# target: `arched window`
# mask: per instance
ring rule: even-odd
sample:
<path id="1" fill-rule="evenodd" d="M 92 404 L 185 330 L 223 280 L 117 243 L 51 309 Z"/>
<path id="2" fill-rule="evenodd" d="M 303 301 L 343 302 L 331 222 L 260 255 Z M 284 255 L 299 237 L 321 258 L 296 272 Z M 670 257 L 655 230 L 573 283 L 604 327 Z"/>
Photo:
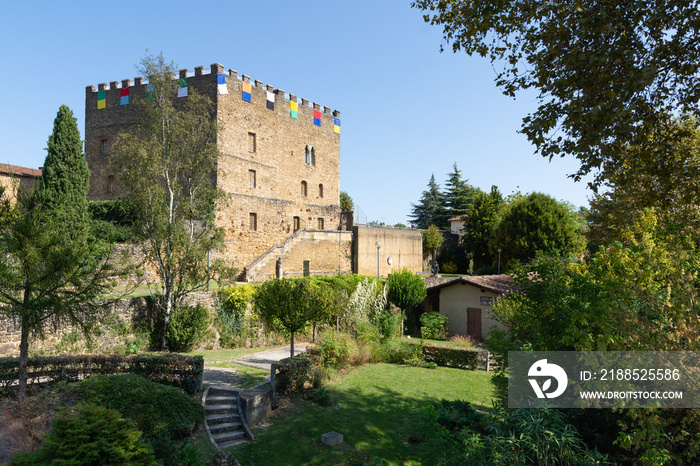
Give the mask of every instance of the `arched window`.
<path id="1" fill-rule="evenodd" d="M 313 166 L 315 166 L 315 150 L 312 145 L 307 145 L 305 149 L 305 164 Z"/>
<path id="2" fill-rule="evenodd" d="M 324 197 L 323 184 L 319 184 L 318 188 L 319 190 L 319 198 L 323 198 Z"/>
<path id="3" fill-rule="evenodd" d="M 301 184 L 301 194 L 303 197 L 307 197 L 308 193 L 308 188 L 307 183 L 306 181 L 302 181 Z"/>

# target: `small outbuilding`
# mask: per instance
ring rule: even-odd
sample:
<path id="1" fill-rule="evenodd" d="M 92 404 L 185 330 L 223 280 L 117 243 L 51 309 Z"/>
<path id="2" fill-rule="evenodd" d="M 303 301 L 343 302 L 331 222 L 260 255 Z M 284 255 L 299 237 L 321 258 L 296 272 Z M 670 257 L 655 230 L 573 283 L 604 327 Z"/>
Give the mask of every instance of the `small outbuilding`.
<path id="1" fill-rule="evenodd" d="M 437 312 L 448 317 L 448 331 L 454 334 L 467 335 L 480 342 L 486 337 L 493 326 L 506 330 L 504 326 L 493 319 L 491 315 L 491 308 L 496 298 L 515 287 L 511 277 L 505 274 L 495 275 L 451 277 L 428 277 L 424 279 L 427 289 L 427 298 L 419 307 L 419 312 Z"/>

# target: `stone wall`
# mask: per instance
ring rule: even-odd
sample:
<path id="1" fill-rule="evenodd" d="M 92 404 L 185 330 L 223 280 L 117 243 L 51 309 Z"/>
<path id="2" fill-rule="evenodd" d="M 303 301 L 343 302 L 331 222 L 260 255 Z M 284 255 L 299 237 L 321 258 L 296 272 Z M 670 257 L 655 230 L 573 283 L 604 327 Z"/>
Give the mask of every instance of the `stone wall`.
<path id="1" fill-rule="evenodd" d="M 30 335 L 30 354 L 43 353 L 50 354 L 64 350 L 72 353 L 85 352 L 90 349 L 94 352 L 112 352 L 117 347 L 124 344 L 127 338 L 133 337 L 131 330 L 135 319 L 142 316 L 146 316 L 148 312 L 147 299 L 143 297 L 120 299 L 109 306 L 109 317 L 99 325 L 99 330 L 92 333 L 94 347 L 88 344 L 78 328 L 68 325 L 61 325 L 55 328 L 50 326 L 45 329 L 45 336 L 43 340 L 34 335 Z M 0 357 L 11 356 L 18 356 L 21 337 L 21 329 L 17 320 L 2 316 L 0 320 Z M 197 303 L 213 309 L 213 293 L 193 293 L 188 298 L 188 303 L 193 304 Z"/>
<path id="2" fill-rule="evenodd" d="M 246 280 L 251 281 L 258 281 L 276 277 L 277 259 L 282 258 L 282 270 L 284 278 L 290 278 L 304 276 L 304 262 L 308 261 L 310 275 L 328 275 L 347 274 L 352 272 L 351 253 L 352 233 L 344 231 L 310 230 L 299 230 L 283 244 L 269 250 L 250 265 L 246 272 Z"/>
<path id="3" fill-rule="evenodd" d="M 400 271 L 405 268 L 412 272 L 421 272 L 423 268 L 422 234 L 420 230 L 389 228 L 382 228 L 354 226 L 353 231 L 354 236 L 353 247 L 353 271 L 361 275 L 377 276 L 378 256 L 379 254 L 379 276 L 386 276 L 395 271 Z M 377 241 L 382 242 L 378 252 L 376 245 Z"/>

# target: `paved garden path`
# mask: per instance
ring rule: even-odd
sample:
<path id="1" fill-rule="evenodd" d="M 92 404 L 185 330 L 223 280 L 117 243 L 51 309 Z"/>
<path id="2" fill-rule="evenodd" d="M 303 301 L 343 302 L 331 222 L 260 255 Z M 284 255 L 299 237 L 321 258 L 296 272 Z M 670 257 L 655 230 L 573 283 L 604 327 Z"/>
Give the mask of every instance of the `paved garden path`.
<path id="1" fill-rule="evenodd" d="M 232 361 L 237 364 L 250 366 L 270 372 L 272 363 L 290 356 L 290 346 L 277 348 L 249 354 L 238 358 Z M 235 386 L 239 383 L 239 379 L 236 374 L 236 370 L 232 368 L 225 368 L 215 367 L 205 364 L 203 378 L 204 384 L 213 385 L 218 385 L 222 384 L 226 385 Z M 304 352 L 307 346 L 306 343 L 295 344 L 295 355 Z"/>

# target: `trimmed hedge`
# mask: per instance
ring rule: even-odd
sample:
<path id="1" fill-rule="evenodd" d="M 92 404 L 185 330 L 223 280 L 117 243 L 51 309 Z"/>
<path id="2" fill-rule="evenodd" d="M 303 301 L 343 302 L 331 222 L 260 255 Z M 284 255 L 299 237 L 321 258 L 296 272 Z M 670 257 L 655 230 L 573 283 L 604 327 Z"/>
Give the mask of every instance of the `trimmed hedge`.
<path id="1" fill-rule="evenodd" d="M 303 353 L 292 357 L 283 359 L 275 364 L 276 372 L 275 389 L 282 393 L 290 393 L 302 390 L 307 382 L 312 382 L 312 372 L 313 368 L 319 365 L 319 356 L 310 354 Z"/>
<path id="2" fill-rule="evenodd" d="M 204 362 L 202 356 L 187 356 L 172 353 L 166 354 L 132 355 L 80 355 L 32 357 L 28 359 L 28 385 L 39 383 L 44 384 L 65 381 L 77 381 L 95 374 L 107 375 L 111 374 L 128 373 L 137 374 L 157 383 L 179 387 L 191 395 L 198 391 L 202 381 Z M 19 379 L 19 358 L 0 358 L 0 393 L 8 394 Z"/>
<path id="3" fill-rule="evenodd" d="M 443 366 L 459 368 L 471 370 L 476 370 L 485 360 L 488 352 L 481 350 L 467 349 L 430 345 L 423 345 L 423 354 L 426 361 L 435 363 L 439 366 Z"/>

